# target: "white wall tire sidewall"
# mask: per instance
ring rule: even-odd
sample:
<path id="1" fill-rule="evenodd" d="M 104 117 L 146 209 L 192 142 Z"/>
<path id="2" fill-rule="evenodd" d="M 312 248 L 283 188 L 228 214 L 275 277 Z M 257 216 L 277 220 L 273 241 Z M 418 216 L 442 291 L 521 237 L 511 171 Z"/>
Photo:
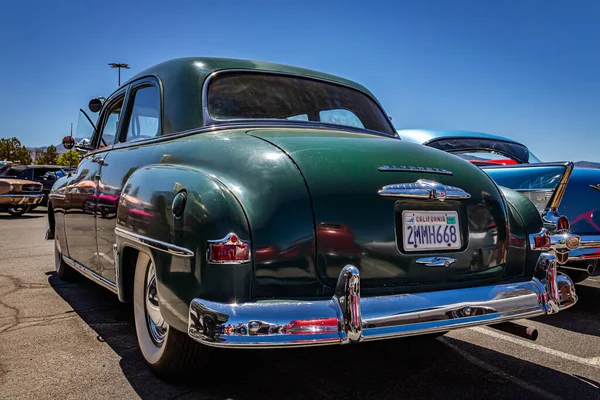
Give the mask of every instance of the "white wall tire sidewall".
<path id="1" fill-rule="evenodd" d="M 139 346 L 143 356 L 149 364 L 157 364 L 161 359 L 167 346 L 169 338 L 169 331 L 167 330 L 165 339 L 161 346 L 157 345 L 152 338 L 148 329 L 147 318 L 145 308 L 145 288 L 146 276 L 151 260 L 147 254 L 140 252 L 137 260 L 134 278 L 133 298 L 134 316 L 137 337 Z"/>

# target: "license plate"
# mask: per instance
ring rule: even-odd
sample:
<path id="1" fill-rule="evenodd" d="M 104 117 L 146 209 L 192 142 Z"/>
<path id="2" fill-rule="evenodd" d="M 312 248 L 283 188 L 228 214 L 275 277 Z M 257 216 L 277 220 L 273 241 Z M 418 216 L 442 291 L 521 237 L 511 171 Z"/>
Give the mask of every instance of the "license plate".
<path id="1" fill-rule="evenodd" d="M 458 249 L 462 247 L 458 214 L 456 211 L 421 211 L 403 210 L 402 215 L 403 243 L 404 250 L 408 252 L 412 251 L 441 250 Z"/>

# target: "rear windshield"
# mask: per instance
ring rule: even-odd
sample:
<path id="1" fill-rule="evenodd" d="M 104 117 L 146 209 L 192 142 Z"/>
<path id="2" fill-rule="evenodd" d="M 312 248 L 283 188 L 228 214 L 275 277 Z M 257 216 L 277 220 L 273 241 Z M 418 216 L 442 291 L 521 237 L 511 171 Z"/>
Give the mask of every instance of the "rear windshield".
<path id="1" fill-rule="evenodd" d="M 285 75 L 241 72 L 231 72 L 219 75 L 210 82 L 208 89 L 207 106 L 208 112 L 212 119 L 219 121 L 246 120 L 263 120 L 300 121 L 318 124 L 331 124 L 374 131 L 396 136 L 389 121 L 380 108 L 371 98 L 357 90 L 322 81 Z"/>

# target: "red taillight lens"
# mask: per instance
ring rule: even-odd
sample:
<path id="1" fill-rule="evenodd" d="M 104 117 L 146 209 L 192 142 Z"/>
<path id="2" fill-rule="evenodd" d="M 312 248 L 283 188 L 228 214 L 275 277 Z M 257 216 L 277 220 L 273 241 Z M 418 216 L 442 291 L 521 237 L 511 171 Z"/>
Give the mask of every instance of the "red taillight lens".
<path id="1" fill-rule="evenodd" d="M 209 261 L 214 262 L 242 261 L 247 261 L 249 257 L 249 250 L 248 245 L 244 244 L 239 245 L 227 244 L 210 244 L 210 254 Z"/>
<path id="2" fill-rule="evenodd" d="M 560 230 L 568 230 L 569 228 L 569 222 L 567 217 L 563 216 L 562 216 L 558 219 L 557 224 L 557 229 Z"/>
<path id="3" fill-rule="evenodd" d="M 549 248 L 551 245 L 551 241 L 550 236 L 546 235 L 542 235 L 538 236 L 534 236 L 534 244 L 536 248 L 536 249 L 545 248 Z"/>
<path id="4" fill-rule="evenodd" d="M 243 241 L 234 233 L 231 233 L 222 239 L 208 242 L 208 262 L 223 263 L 232 263 L 245 262 L 250 260 L 250 247 L 248 243 Z"/>

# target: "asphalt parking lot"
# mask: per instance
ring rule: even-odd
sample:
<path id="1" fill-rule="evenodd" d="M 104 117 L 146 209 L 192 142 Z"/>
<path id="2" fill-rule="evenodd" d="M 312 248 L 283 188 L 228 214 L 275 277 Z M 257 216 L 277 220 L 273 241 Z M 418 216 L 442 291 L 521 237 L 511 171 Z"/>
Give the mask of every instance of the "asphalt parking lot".
<path id="1" fill-rule="evenodd" d="M 574 307 L 560 314 L 522 322 L 538 328 L 540 334 L 537 341 L 532 342 L 488 328 L 472 328 L 453 332 L 436 339 L 411 338 L 358 345 L 263 351 L 224 351 L 214 354 L 210 370 L 191 381 L 173 385 L 155 378 L 143 362 L 137 346 L 131 307 L 120 303 L 112 293 L 82 278 L 79 282 L 65 283 L 58 280 L 54 272 L 53 243 L 44 241 L 45 208 L 20 218 L 0 214 L 0 398 L 156 398 L 167 399 L 324 398 L 435 398 L 553 398 L 600 399 L 600 276 L 590 278 L 576 288 L 581 301 Z"/>

